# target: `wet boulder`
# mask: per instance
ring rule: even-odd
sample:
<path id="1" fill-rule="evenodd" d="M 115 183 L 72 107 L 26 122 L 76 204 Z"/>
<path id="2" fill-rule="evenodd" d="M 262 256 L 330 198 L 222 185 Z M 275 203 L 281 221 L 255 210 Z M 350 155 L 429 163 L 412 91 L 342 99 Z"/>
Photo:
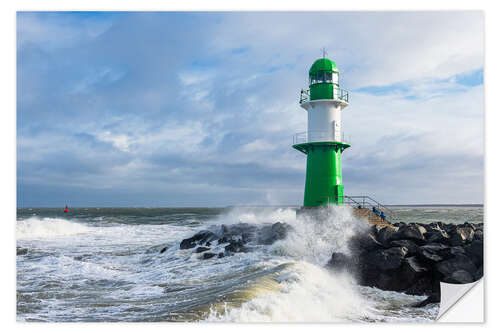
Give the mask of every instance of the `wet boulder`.
<path id="1" fill-rule="evenodd" d="M 204 253 L 203 254 L 202 259 L 207 260 L 205 259 L 209 259 L 217 255 L 217 254 L 210 252 L 206 252 Z"/>
<path id="2" fill-rule="evenodd" d="M 348 242 L 348 246 L 351 252 L 357 254 L 367 251 L 384 248 L 383 244 L 379 242 L 374 234 L 370 233 L 362 234 L 353 236 Z"/>
<path id="3" fill-rule="evenodd" d="M 259 229 L 257 225 L 246 223 L 237 223 L 239 224 L 225 225 L 221 225 L 220 237 L 225 239 L 229 241 L 241 240 L 245 243 L 251 242 L 251 241 L 255 240 L 258 229 Z"/>
<path id="4" fill-rule="evenodd" d="M 478 280 L 483 277 L 483 265 L 481 265 L 476 271 L 474 275 L 474 279 L 475 281 Z"/>
<path id="5" fill-rule="evenodd" d="M 196 245 L 208 242 L 214 240 L 218 238 L 213 232 L 206 230 L 202 230 L 190 238 L 185 239 L 181 241 L 180 245 L 180 249 L 187 249 L 194 248 Z"/>
<path id="6" fill-rule="evenodd" d="M 476 273 L 477 268 L 470 258 L 464 255 L 459 254 L 454 257 L 450 259 L 445 260 L 438 263 L 435 266 L 436 271 L 441 274 L 445 278 L 449 277 L 456 271 L 463 270 L 467 272 L 472 276 Z"/>
<path id="7" fill-rule="evenodd" d="M 474 239 L 471 243 L 463 247 L 464 254 L 468 254 L 466 255 L 473 261 L 476 266 L 482 266 L 483 262 L 483 241 L 475 240 Z"/>
<path id="8" fill-rule="evenodd" d="M 393 239 L 396 240 L 411 240 L 418 244 L 424 244 L 426 241 L 424 235 L 426 232 L 425 228 L 416 224 L 411 224 L 409 225 L 404 225 L 399 227 L 395 235 L 393 235 Z"/>
<path id="9" fill-rule="evenodd" d="M 433 264 L 441 261 L 444 259 L 443 256 L 445 252 L 449 247 L 443 244 L 439 243 L 433 243 L 421 246 L 417 249 L 417 256 L 421 261 L 426 263 Z"/>
<path id="10" fill-rule="evenodd" d="M 337 271 L 343 271 L 345 270 L 350 271 L 354 268 L 353 264 L 353 258 L 346 255 L 346 254 L 338 252 L 334 252 L 331 257 L 327 264 L 327 267 Z"/>
<path id="11" fill-rule="evenodd" d="M 376 240 L 383 245 L 383 246 L 388 247 L 391 241 L 399 239 L 396 237 L 397 231 L 400 229 L 389 226 L 387 226 L 378 230 L 377 234 L 377 238 Z"/>
<path id="12" fill-rule="evenodd" d="M 200 253 L 210 250 L 210 248 L 201 246 L 200 246 L 196 248 L 195 253 Z"/>
<path id="13" fill-rule="evenodd" d="M 403 259 L 406 255 L 408 253 L 408 249 L 404 247 L 395 247 L 393 248 L 376 250 L 367 254 L 365 257 L 365 263 L 379 271 L 383 271 L 388 270 L 395 269 L 401 266 Z"/>
<path id="14" fill-rule="evenodd" d="M 393 290 L 400 291 L 407 291 L 411 287 L 415 285 L 429 270 L 428 268 L 419 261 L 417 257 L 413 256 L 404 259 L 400 268 L 394 273 Z M 430 284 L 424 287 L 427 291 L 431 288 Z"/>
<path id="15" fill-rule="evenodd" d="M 260 244 L 269 245 L 274 243 L 275 241 L 285 239 L 287 235 L 291 228 L 288 224 L 277 222 L 270 226 L 266 226 L 262 228 L 258 231 L 258 243 Z"/>
<path id="16" fill-rule="evenodd" d="M 16 248 L 16 255 L 24 255 L 28 254 L 28 250 L 27 248 L 17 247 Z"/>
<path id="17" fill-rule="evenodd" d="M 448 244 L 449 242 L 449 234 L 438 225 L 435 226 L 433 226 L 426 228 L 426 232 L 425 236 L 428 243 L 437 243 Z"/>
<path id="18" fill-rule="evenodd" d="M 449 242 L 450 245 L 455 246 L 460 246 L 471 242 L 474 238 L 474 230 L 470 227 L 455 227 L 449 233 L 450 237 Z"/>
<path id="19" fill-rule="evenodd" d="M 393 247 L 403 247 L 407 248 L 408 252 L 407 254 L 409 255 L 413 255 L 416 254 L 419 248 L 413 241 L 409 240 L 398 240 L 390 242 L 390 246 Z"/>
<path id="20" fill-rule="evenodd" d="M 457 270 L 452 273 L 444 278 L 443 282 L 454 284 L 463 284 L 470 283 L 474 282 L 474 277 L 468 272 L 464 270 Z"/>
<path id="21" fill-rule="evenodd" d="M 230 244 L 224 247 L 225 250 L 227 254 L 228 253 L 248 252 L 248 249 L 244 246 L 244 242 L 241 240 L 237 241 L 230 241 Z"/>

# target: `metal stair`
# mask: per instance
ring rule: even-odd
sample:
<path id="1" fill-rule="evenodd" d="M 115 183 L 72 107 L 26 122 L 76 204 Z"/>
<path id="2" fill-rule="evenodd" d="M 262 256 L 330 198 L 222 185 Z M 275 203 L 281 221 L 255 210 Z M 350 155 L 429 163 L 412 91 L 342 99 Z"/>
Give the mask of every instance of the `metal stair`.
<path id="1" fill-rule="evenodd" d="M 360 218 L 365 219 L 371 224 L 378 225 L 391 225 L 391 221 L 396 221 L 396 216 L 392 210 L 386 206 L 381 204 L 372 198 L 368 196 L 342 196 L 344 204 L 351 206 L 355 215 Z M 383 211 L 386 216 L 385 220 L 378 216 L 371 210 L 375 207 L 379 212 Z"/>
<path id="2" fill-rule="evenodd" d="M 370 209 L 366 208 L 360 208 L 353 207 L 353 212 L 358 218 L 362 219 L 366 219 L 370 224 L 375 225 L 392 225 L 386 220 L 384 220 L 378 216 L 375 215 Z"/>

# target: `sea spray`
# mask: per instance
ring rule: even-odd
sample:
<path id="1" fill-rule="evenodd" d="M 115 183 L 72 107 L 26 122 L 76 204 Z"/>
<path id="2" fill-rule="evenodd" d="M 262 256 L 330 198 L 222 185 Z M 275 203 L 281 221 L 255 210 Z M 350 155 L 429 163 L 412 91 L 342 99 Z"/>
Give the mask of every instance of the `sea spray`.
<path id="1" fill-rule="evenodd" d="M 348 254 L 349 250 L 347 245 L 350 238 L 354 235 L 358 233 L 366 232 L 369 227 L 366 221 L 362 221 L 354 216 L 350 207 L 345 207 L 337 206 L 325 209 L 315 214 L 301 214 L 294 219 L 287 222 L 293 227 L 293 230 L 286 239 L 276 243 L 275 249 L 285 254 L 297 259 L 304 260 L 317 265 L 325 265 L 331 256 L 333 252 L 342 252 Z"/>
<path id="2" fill-rule="evenodd" d="M 354 217 L 349 207 L 332 207 L 313 215 L 303 214 L 295 217 L 295 211 L 291 209 L 273 210 L 270 215 L 263 211 L 254 211 L 238 209 L 229 212 L 221 218 L 225 221 L 228 217 L 241 223 L 258 223 L 274 221 L 283 221 L 294 227 L 286 239 L 276 242 L 269 250 L 281 256 L 282 260 L 293 260 L 286 270 L 282 271 L 277 280 L 282 287 L 276 291 L 270 291 L 264 295 L 254 298 L 238 307 L 227 306 L 212 308 L 207 320 L 212 321 L 245 321 L 256 322 L 279 321 L 345 321 L 368 316 L 370 307 L 368 302 L 359 293 L 354 280 L 346 273 L 336 273 L 325 270 L 322 266 L 326 263 L 333 251 L 348 252 L 347 243 L 353 235 L 368 229 L 367 223 Z"/>

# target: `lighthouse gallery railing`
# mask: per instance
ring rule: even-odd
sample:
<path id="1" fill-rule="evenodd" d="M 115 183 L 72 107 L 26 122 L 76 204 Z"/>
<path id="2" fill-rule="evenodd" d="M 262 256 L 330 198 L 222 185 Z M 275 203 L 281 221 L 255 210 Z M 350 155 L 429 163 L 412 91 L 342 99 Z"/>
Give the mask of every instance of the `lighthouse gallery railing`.
<path id="1" fill-rule="evenodd" d="M 308 132 L 302 132 L 294 134 L 293 139 L 293 144 L 300 144 L 310 142 L 319 142 L 338 141 L 335 140 L 332 132 L 320 131 L 312 131 Z M 350 137 L 343 132 L 341 134 L 341 142 L 346 142 L 349 138 L 349 142 L 351 142 Z"/>
<path id="2" fill-rule="evenodd" d="M 336 99 L 344 101 L 348 103 L 349 101 L 349 93 L 348 91 L 334 86 L 333 89 L 333 94 L 334 98 L 332 99 Z M 309 89 L 307 90 L 301 90 L 300 98 L 299 102 L 300 104 L 311 101 L 310 100 L 310 91 Z"/>

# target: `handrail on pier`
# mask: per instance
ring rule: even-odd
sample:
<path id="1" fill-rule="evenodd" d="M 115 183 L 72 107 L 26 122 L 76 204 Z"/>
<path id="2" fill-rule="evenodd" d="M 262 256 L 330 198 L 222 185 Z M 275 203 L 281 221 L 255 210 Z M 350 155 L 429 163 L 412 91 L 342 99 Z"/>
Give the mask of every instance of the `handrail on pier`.
<path id="1" fill-rule="evenodd" d="M 372 198 L 368 196 L 338 196 L 335 198 L 343 198 L 344 203 L 356 208 L 366 208 L 371 209 L 375 206 L 379 211 L 383 211 L 386 216 L 386 220 L 390 220 L 394 221 L 396 218 L 394 211 Z"/>

